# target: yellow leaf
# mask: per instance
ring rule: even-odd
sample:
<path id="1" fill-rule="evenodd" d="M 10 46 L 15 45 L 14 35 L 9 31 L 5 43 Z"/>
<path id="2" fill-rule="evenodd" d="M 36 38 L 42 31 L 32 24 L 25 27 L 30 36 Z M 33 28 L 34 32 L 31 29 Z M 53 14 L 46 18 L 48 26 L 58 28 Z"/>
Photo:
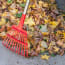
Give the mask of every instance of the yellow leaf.
<path id="1" fill-rule="evenodd" d="M 50 22 L 50 27 L 54 29 L 55 28 L 58 26 L 59 22 L 55 21 L 51 21 L 53 22 Z"/>
<path id="2" fill-rule="evenodd" d="M 65 32 L 63 34 L 65 39 Z"/>
<path id="3" fill-rule="evenodd" d="M 32 4 L 32 8 L 35 8 L 37 6 L 33 5 Z"/>
<path id="4" fill-rule="evenodd" d="M 10 17 L 12 18 L 10 19 L 15 20 L 15 17 L 13 16 Z"/>
<path id="5" fill-rule="evenodd" d="M 33 6 L 29 5 L 29 9 L 30 8 Z"/>
<path id="6" fill-rule="evenodd" d="M 26 0 L 23 1 L 26 2 Z"/>
<path id="7" fill-rule="evenodd" d="M 35 23 L 31 17 L 29 18 L 27 18 L 29 19 L 25 21 L 24 24 L 29 24 L 27 25 L 31 26 L 35 25 Z"/>
<path id="8" fill-rule="evenodd" d="M 45 55 L 41 55 L 41 59 L 46 60 L 47 60 L 51 57 L 46 55 Z"/>
<path id="9" fill-rule="evenodd" d="M 50 49 L 52 45 L 52 43 L 50 43 L 48 49 Z"/>
<path id="10" fill-rule="evenodd" d="M 46 11 L 45 13 L 44 11 L 42 16 L 46 16 Z"/>
<path id="11" fill-rule="evenodd" d="M 10 10 L 11 14 L 15 14 L 19 11 L 16 9 L 12 9 L 14 10 Z"/>
<path id="12" fill-rule="evenodd" d="M 8 15 L 7 14 L 7 12 L 5 12 L 1 15 L 4 16 Z"/>
<path id="13" fill-rule="evenodd" d="M 59 25 L 58 24 L 58 22 L 54 21 L 53 21 L 49 23 L 52 25 L 55 26 Z"/>
<path id="14" fill-rule="evenodd" d="M 3 5 L 2 7 L 3 9 L 7 7 Z"/>
<path id="15" fill-rule="evenodd" d="M 46 25 L 48 23 L 49 21 L 50 20 L 44 19 L 44 20 Z"/>
<path id="16" fill-rule="evenodd" d="M 48 3 L 45 2 L 43 5 L 43 7 L 48 7 Z"/>
<path id="17" fill-rule="evenodd" d="M 41 48 L 41 52 L 45 52 L 46 51 L 45 48 Z"/>
<path id="18" fill-rule="evenodd" d="M 50 33 L 46 32 L 42 32 L 43 35 L 48 35 Z"/>
<path id="19" fill-rule="evenodd" d="M 58 52 L 59 50 L 59 48 L 55 46 L 56 47 L 52 47 L 56 50 L 53 51 Z"/>
<path id="20" fill-rule="evenodd" d="M 39 6 L 42 7 L 43 3 L 43 1 L 39 1 Z"/>
<path id="21" fill-rule="evenodd" d="M 0 25 L 4 25 L 6 22 L 4 18 L 2 18 L 0 22 Z"/>

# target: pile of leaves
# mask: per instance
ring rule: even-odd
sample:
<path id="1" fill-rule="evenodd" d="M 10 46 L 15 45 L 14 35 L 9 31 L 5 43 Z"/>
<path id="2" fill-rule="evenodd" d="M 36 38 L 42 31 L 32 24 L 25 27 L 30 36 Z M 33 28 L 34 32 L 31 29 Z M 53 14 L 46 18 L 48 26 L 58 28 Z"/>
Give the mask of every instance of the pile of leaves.
<path id="1" fill-rule="evenodd" d="M 42 0 L 44 1 L 40 0 L 30 0 L 29 8 L 28 9 L 25 22 L 23 28 L 23 29 L 27 31 L 28 35 L 28 47 L 29 51 L 28 52 L 30 56 L 36 56 L 40 53 L 47 54 L 43 56 L 41 56 L 43 60 L 44 59 L 48 59 L 50 55 L 52 56 L 56 56 L 58 54 L 62 56 L 64 54 L 65 50 L 65 22 L 62 15 L 59 13 L 57 8 L 55 0 Z M 6 36 L 5 30 L 3 29 L 7 28 L 7 31 L 9 31 L 12 24 L 14 24 L 18 25 L 20 18 L 22 15 L 23 10 L 24 12 L 24 8 L 25 6 L 26 0 L 0 0 L 0 20 L 1 20 L 0 24 L 2 28 L 2 30 L 0 28 L 0 31 L 2 34 L 3 36 L 5 32 L 5 36 Z M 3 33 L 1 32 L 3 31 L 4 31 Z"/>
<path id="2" fill-rule="evenodd" d="M 64 28 L 65 22 L 61 14 L 59 13 L 54 0 L 49 0 L 51 1 L 34 1 L 34 3 L 30 3 L 29 7 L 30 7 L 28 10 L 27 15 L 28 13 L 27 18 L 25 22 L 24 29 L 27 30 L 28 34 L 28 39 L 29 47 L 31 51 L 29 53 L 32 55 L 30 56 L 38 55 L 40 52 L 46 54 L 43 52 L 45 52 L 49 55 L 54 56 L 58 54 L 61 55 L 63 55 L 65 51 L 65 26 Z"/>

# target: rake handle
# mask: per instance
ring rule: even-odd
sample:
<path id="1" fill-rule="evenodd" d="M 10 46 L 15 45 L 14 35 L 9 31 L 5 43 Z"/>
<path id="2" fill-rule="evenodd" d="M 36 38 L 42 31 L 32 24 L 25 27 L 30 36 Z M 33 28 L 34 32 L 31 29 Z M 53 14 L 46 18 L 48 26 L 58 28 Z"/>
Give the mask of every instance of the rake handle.
<path id="1" fill-rule="evenodd" d="M 22 28 L 25 20 L 26 14 L 28 7 L 30 0 L 27 0 L 25 8 L 22 16 L 20 20 L 19 27 Z"/>
<path id="2" fill-rule="evenodd" d="M 26 15 L 24 14 L 22 14 L 22 16 L 20 20 L 20 22 L 18 26 L 20 27 L 18 28 L 22 28 L 25 20 Z"/>

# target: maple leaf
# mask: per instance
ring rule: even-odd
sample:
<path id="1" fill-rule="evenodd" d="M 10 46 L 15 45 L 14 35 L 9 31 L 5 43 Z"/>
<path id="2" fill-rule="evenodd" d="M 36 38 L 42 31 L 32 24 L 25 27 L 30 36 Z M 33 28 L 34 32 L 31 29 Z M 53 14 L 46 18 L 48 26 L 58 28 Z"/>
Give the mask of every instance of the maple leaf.
<path id="1" fill-rule="evenodd" d="M 48 60 L 50 57 L 51 56 L 45 55 L 41 55 L 41 59 L 46 60 Z"/>

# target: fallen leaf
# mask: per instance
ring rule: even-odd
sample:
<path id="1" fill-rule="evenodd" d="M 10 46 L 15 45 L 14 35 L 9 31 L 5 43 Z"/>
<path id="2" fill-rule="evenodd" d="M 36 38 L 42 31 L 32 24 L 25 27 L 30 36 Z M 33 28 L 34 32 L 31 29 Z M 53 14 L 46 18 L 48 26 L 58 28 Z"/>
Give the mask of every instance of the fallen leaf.
<path id="1" fill-rule="evenodd" d="M 46 60 L 48 60 L 50 57 L 51 56 L 45 55 L 41 55 L 41 59 Z"/>
<path id="2" fill-rule="evenodd" d="M 28 20 L 23 23 L 25 24 L 29 24 L 27 25 L 31 26 L 35 25 L 35 23 L 31 17 L 27 19 Z"/>

